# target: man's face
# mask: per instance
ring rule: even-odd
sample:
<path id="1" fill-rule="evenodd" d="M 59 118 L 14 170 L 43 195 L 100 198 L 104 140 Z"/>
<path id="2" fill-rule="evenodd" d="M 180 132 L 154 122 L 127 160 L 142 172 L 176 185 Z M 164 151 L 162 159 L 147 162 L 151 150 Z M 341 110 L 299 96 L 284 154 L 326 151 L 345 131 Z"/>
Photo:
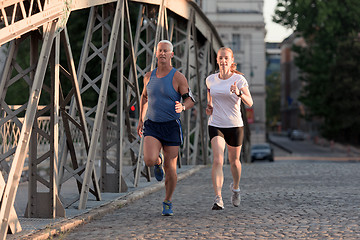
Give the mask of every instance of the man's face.
<path id="1" fill-rule="evenodd" d="M 156 56 L 157 57 L 159 62 L 170 62 L 174 54 L 171 50 L 169 44 L 165 43 L 159 43 L 157 47 Z"/>

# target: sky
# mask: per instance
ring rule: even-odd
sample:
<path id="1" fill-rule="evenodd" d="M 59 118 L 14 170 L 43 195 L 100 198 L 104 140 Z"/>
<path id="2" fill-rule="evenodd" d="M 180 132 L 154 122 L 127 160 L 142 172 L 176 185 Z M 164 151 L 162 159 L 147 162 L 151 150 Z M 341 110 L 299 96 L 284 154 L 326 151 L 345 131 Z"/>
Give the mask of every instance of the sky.
<path id="1" fill-rule="evenodd" d="M 277 0 L 264 0 L 264 8 L 263 12 L 266 26 L 265 27 L 267 31 L 266 37 L 265 38 L 265 42 L 281 42 L 292 33 L 292 30 L 289 30 L 280 25 L 273 22 L 272 21 L 272 16 L 274 15 L 274 11 L 277 3 Z"/>

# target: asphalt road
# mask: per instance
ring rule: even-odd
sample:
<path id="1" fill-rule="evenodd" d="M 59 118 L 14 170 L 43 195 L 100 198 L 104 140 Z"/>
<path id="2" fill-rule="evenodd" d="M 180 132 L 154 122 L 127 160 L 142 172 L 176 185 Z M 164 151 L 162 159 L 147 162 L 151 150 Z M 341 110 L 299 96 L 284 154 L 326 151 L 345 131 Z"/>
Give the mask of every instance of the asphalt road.
<path id="1" fill-rule="evenodd" d="M 294 159 L 298 160 L 302 159 L 325 160 L 332 160 L 330 159 L 339 160 L 360 160 L 360 150 L 353 148 L 350 152 L 346 146 L 342 146 L 338 144 L 332 147 L 328 144 L 315 144 L 313 140 L 307 138 L 302 141 L 298 140 L 294 141 L 283 135 L 270 134 L 269 138 L 272 143 L 274 150 L 275 160 L 289 160 Z"/>

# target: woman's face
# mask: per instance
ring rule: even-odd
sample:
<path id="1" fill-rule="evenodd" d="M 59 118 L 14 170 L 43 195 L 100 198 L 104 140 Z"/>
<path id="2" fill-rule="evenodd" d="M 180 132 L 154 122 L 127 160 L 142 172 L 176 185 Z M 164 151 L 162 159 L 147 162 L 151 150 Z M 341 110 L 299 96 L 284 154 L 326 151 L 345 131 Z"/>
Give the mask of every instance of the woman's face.
<path id="1" fill-rule="evenodd" d="M 230 68 L 233 62 L 234 62 L 234 58 L 232 56 L 231 52 L 230 52 L 226 50 L 219 50 L 217 56 L 217 62 L 219 66 L 220 70 L 224 70 L 226 71 L 230 70 Z"/>

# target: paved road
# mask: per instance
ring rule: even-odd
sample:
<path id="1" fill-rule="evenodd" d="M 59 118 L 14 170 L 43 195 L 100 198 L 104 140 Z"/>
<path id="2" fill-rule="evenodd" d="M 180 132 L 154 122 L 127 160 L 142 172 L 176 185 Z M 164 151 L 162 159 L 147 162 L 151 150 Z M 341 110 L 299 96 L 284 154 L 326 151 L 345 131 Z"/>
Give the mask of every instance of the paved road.
<path id="1" fill-rule="evenodd" d="M 215 211 L 211 210 L 213 194 L 211 183 L 211 169 L 207 167 L 179 182 L 173 198 L 174 217 L 161 217 L 161 204 L 164 194 L 164 189 L 149 195 L 117 210 L 112 213 L 77 228 L 68 233 L 60 235 L 57 239 L 162 239 L 333 239 L 360 239 L 360 233 L 360 174 L 360 163 L 349 162 L 305 161 L 275 161 L 274 163 L 260 162 L 253 164 L 244 164 L 241 182 L 242 199 L 241 206 L 237 208 L 231 206 L 229 185 L 231 180 L 228 165 L 224 169 L 226 174 L 223 192 L 225 211 Z"/>
<path id="2" fill-rule="evenodd" d="M 269 136 L 272 147 L 274 148 L 275 160 L 316 160 L 349 161 L 360 161 L 360 149 L 353 147 L 349 148 L 345 145 L 342 145 L 337 143 L 332 146 L 325 144 L 316 144 L 311 140 L 307 138 L 303 141 L 291 141 L 288 137 L 284 135 L 270 134 Z"/>

